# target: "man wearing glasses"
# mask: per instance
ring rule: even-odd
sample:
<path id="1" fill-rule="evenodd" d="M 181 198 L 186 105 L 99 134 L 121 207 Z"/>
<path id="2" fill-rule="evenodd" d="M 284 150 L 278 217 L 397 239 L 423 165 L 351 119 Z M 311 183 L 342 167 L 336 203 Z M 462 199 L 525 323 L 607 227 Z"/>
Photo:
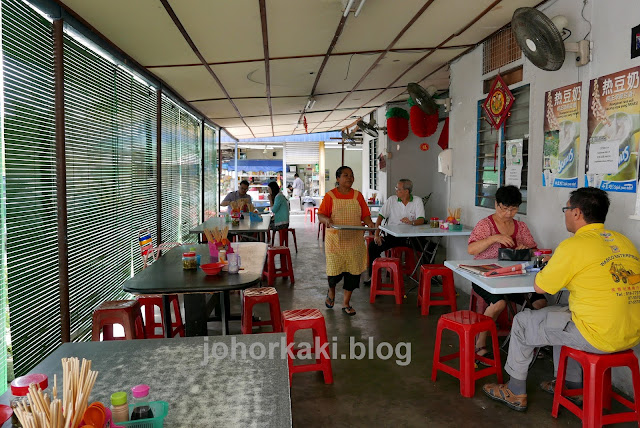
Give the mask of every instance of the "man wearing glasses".
<path id="1" fill-rule="evenodd" d="M 395 237 L 390 235 L 382 236 L 379 227 L 385 218 L 388 225 L 408 224 L 413 226 L 424 224 L 425 220 L 424 205 L 420 197 L 412 195 L 413 183 L 408 179 L 400 179 L 395 187 L 396 195 L 389 197 L 382 207 L 378 216 L 376 223 L 376 229 L 373 242 L 368 247 L 369 260 L 368 269 L 369 279 L 364 282 L 365 285 L 370 285 L 371 281 L 372 265 L 374 261 L 383 252 L 396 247 L 409 246 L 408 239 Z"/>
<path id="2" fill-rule="evenodd" d="M 240 183 L 237 191 L 230 192 L 220 204 L 222 206 L 228 206 L 231 202 L 236 201 L 242 199 L 246 199 L 248 204 L 252 202 L 251 196 L 247 194 L 249 187 L 249 182 L 246 180 L 242 180 Z"/>
<path id="3" fill-rule="evenodd" d="M 604 224 L 610 203 L 606 192 L 592 187 L 587 187 L 572 191 L 567 206 L 562 209 L 567 230 L 575 235 L 561 242 L 545 268 L 536 275 L 534 288 L 539 293 L 555 294 L 565 287 L 571 294 L 568 307 L 554 306 L 535 311 L 525 310 L 514 317 L 505 370 L 512 376 L 507 384 L 485 384 L 483 390 L 487 396 L 506 405 L 515 410 L 524 411 L 527 407 L 526 380 L 529 366 L 534 357 L 534 347 L 549 345 L 554 347 L 554 365 L 557 373 L 561 345 L 592 353 L 601 354 L 617 352 L 632 348 L 640 343 L 640 265 L 640 255 L 632 242 L 620 233 L 605 229 Z M 574 360 L 568 359 L 566 369 L 566 386 L 570 389 L 582 388 L 582 375 L 580 367 Z M 556 386 L 553 380 L 544 382 L 539 386 L 546 392 L 553 393 Z M 577 396 L 572 399 L 579 403 L 582 398 Z"/>

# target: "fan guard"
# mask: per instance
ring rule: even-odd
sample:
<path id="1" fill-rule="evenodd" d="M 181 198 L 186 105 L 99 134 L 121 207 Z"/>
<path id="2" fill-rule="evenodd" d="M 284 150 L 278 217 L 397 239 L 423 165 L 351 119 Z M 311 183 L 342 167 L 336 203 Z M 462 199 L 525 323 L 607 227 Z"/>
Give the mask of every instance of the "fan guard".
<path id="1" fill-rule="evenodd" d="M 525 56 L 537 67 L 549 71 L 554 71 L 560 69 L 564 62 L 565 56 L 565 45 L 563 40 L 561 31 L 555 26 L 553 21 L 543 13 L 531 7 L 517 8 L 513 15 L 511 22 L 512 30 L 516 38 L 517 42 Z"/>

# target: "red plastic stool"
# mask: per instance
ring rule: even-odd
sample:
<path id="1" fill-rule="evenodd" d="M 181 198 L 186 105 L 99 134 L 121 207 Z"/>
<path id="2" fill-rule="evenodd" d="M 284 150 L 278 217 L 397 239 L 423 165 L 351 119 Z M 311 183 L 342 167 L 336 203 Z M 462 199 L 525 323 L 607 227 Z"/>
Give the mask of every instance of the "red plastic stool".
<path id="1" fill-rule="evenodd" d="M 497 322 L 497 333 L 499 337 L 509 336 L 514 315 L 517 313 L 517 305 L 513 302 L 511 302 L 511 311 L 509 311 L 507 307 L 498 317 Z M 481 296 L 479 296 L 472 288 L 470 298 L 469 310 L 482 314 L 483 314 L 488 306 Z"/>
<path id="2" fill-rule="evenodd" d="M 316 219 L 315 220 L 316 214 L 316 213 L 318 209 L 314 207 L 306 207 L 305 210 L 305 224 L 307 221 L 307 213 L 309 213 L 310 222 L 313 223 L 315 223 Z"/>
<path id="3" fill-rule="evenodd" d="M 609 424 L 627 422 L 637 422 L 640 427 L 640 415 L 638 401 L 640 394 L 640 373 L 638 360 L 633 350 L 609 354 L 594 354 L 563 346 L 561 351 L 551 416 L 557 418 L 560 404 L 581 419 L 584 427 L 599 427 Z M 628 367 L 631 371 L 634 394 L 634 402 L 630 402 L 618 394 L 612 391 L 611 382 L 611 367 Z M 577 389 L 566 389 L 565 384 L 565 374 L 567 358 L 571 358 L 578 362 L 583 368 L 583 388 Z M 620 413 L 603 415 L 603 408 L 610 409 L 612 397 L 632 411 Z M 567 396 L 583 395 L 583 405 L 582 409 L 568 399 Z"/>
<path id="4" fill-rule="evenodd" d="M 411 248 L 405 247 L 396 247 L 391 249 L 391 257 L 400 259 L 402 272 L 403 274 L 410 275 L 415 268 L 416 263 L 415 258 L 414 252 Z M 403 260 L 403 254 L 404 256 L 404 263 Z"/>
<path id="5" fill-rule="evenodd" d="M 374 235 L 371 235 L 371 234 L 364 237 L 367 250 L 367 266 L 369 263 L 369 256 L 368 249 L 369 251 L 369 246 L 373 241 L 374 243 Z"/>
<path id="6" fill-rule="evenodd" d="M 292 285 L 295 282 L 290 251 L 288 247 L 280 246 L 278 247 L 270 247 L 267 251 L 267 259 L 263 270 L 262 277 L 267 278 L 269 286 L 273 286 L 275 278 L 280 277 L 289 277 Z M 280 268 L 276 268 L 275 263 L 275 257 L 280 254 Z"/>
<path id="7" fill-rule="evenodd" d="M 417 306 L 421 308 L 421 315 L 429 315 L 429 310 L 430 306 L 440 306 L 438 305 L 450 306 L 452 312 L 457 311 L 456 294 L 454 283 L 453 272 L 448 268 L 443 265 L 434 264 L 432 265 L 425 265 L 421 266 L 421 274 L 417 302 Z M 435 276 L 442 276 L 442 292 L 431 293 L 431 279 Z M 444 300 L 433 300 L 434 297 L 442 297 Z"/>
<path id="8" fill-rule="evenodd" d="M 472 311 L 462 310 L 442 315 L 439 319 L 436 334 L 436 340 L 432 373 L 432 381 L 436 381 L 438 369 L 460 379 L 460 394 L 465 397 L 473 397 L 475 392 L 475 380 L 489 375 L 496 374 L 498 383 L 503 383 L 502 368 L 500 360 L 500 354 L 495 323 L 490 317 Z M 484 331 L 490 331 L 492 338 L 494 359 L 489 359 L 475 354 L 475 338 L 477 334 Z M 459 335 L 460 351 L 444 356 L 440 356 L 442 333 L 445 329 L 454 331 Z M 476 359 L 483 361 L 492 366 L 476 371 L 474 367 Z M 443 363 L 456 358 L 460 358 L 460 366 L 458 370 Z"/>
<path id="9" fill-rule="evenodd" d="M 242 304 L 241 330 L 242 334 L 252 334 L 252 326 L 272 325 L 272 332 L 282 332 L 282 326 L 280 306 L 278 295 L 276 289 L 272 287 L 263 287 L 261 288 L 251 288 L 243 291 Z M 253 306 L 262 303 L 267 303 L 270 308 L 270 320 L 254 322 L 252 314 Z"/>
<path id="10" fill-rule="evenodd" d="M 321 230 L 322 230 L 323 242 L 325 241 L 326 232 L 326 228 L 325 224 L 319 221 L 318 222 L 318 229 L 317 240 L 319 240 Z"/>
<path id="11" fill-rule="evenodd" d="M 162 295 L 140 295 L 135 298 L 140 303 L 141 309 L 144 313 L 145 327 L 145 332 L 146 338 L 165 338 L 163 325 L 164 317 L 164 309 L 162 299 Z M 176 294 L 167 296 L 172 307 L 174 316 L 171 324 L 171 328 L 169 337 L 173 337 L 178 336 L 185 337 L 185 328 L 181 316 L 178 297 Z M 155 307 L 159 308 L 161 320 L 159 323 L 155 321 Z M 160 328 L 162 333 L 156 333 L 156 328 Z"/>
<path id="12" fill-rule="evenodd" d="M 294 245 L 297 254 L 298 251 L 297 248 L 297 241 L 295 228 L 290 228 L 286 229 L 282 229 L 278 230 L 279 243 L 281 246 L 285 246 L 289 247 L 288 233 L 291 233 L 293 237 Z M 271 238 L 271 246 L 274 246 L 276 231 L 273 231 Z"/>
<path id="13" fill-rule="evenodd" d="M 288 356 L 289 376 L 290 384 L 294 373 L 313 371 L 322 371 L 325 384 L 333 384 L 333 377 L 329 350 L 329 346 L 324 346 L 328 342 L 324 317 L 318 309 L 300 309 L 296 310 L 287 310 L 282 312 L 283 323 L 287 341 L 287 347 L 294 343 L 294 335 L 296 331 L 303 329 L 312 329 L 313 339 L 313 346 L 308 352 L 315 353 L 317 344 L 320 352 L 319 358 L 316 358 L 314 363 L 294 366 L 294 361 L 289 354 Z M 293 348 L 294 355 L 298 349 Z"/>
<path id="14" fill-rule="evenodd" d="M 390 295 L 395 296 L 395 300 L 396 304 L 402 304 L 403 297 L 405 293 L 403 276 L 400 270 L 400 261 L 396 258 L 378 258 L 373 262 L 372 271 L 372 276 L 370 294 L 370 303 L 374 303 L 377 295 Z M 391 273 L 391 283 L 383 283 L 381 271 L 384 268 L 388 269 Z"/>
<path id="15" fill-rule="evenodd" d="M 104 302 L 94 310 L 92 324 L 92 341 L 100 341 L 100 331 L 103 330 L 103 341 L 116 340 L 145 339 L 145 331 L 139 302 L 135 300 L 119 300 Z M 113 324 L 119 324 L 123 326 L 125 335 L 123 338 L 113 336 Z"/>

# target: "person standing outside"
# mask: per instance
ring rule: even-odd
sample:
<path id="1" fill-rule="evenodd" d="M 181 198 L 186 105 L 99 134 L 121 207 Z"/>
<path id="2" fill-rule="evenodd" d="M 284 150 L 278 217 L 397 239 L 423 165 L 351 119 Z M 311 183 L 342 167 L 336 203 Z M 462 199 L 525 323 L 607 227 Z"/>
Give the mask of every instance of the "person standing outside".
<path id="1" fill-rule="evenodd" d="M 236 201 L 242 199 L 248 199 L 247 203 L 251 203 L 252 199 L 250 195 L 246 194 L 249 188 L 249 182 L 246 180 L 242 180 L 239 185 L 238 190 L 229 193 L 220 204 L 222 206 L 228 206 L 231 202 Z"/>
<path id="2" fill-rule="evenodd" d="M 622 234 L 605 228 L 604 224 L 610 203 L 607 193 L 597 188 L 587 187 L 573 191 L 563 211 L 566 228 L 573 236 L 561 242 L 543 270 L 536 275 L 534 285 L 536 292 L 554 294 L 565 288 L 570 292 L 568 306 L 554 306 L 535 311 L 526 309 L 514 317 L 505 370 L 511 377 L 507 384 L 487 384 L 482 387 L 485 394 L 515 410 L 524 411 L 527 407 L 526 380 L 530 364 L 534 357 L 534 347 L 552 345 L 554 352 L 554 367 L 557 374 L 561 346 L 565 346 L 592 353 L 603 354 L 623 351 L 634 347 L 640 343 L 640 300 L 634 292 L 623 291 L 635 285 L 629 277 L 626 284 L 621 282 L 617 272 L 640 272 L 640 255 L 632 242 Z M 569 359 L 566 368 L 566 387 L 576 389 L 582 386 L 580 366 L 576 361 Z M 556 386 L 554 380 L 543 382 L 540 386 L 545 392 L 554 393 Z"/>
<path id="3" fill-rule="evenodd" d="M 355 310 L 350 304 L 350 300 L 353 290 L 359 287 L 361 273 L 366 270 L 366 248 L 363 237 L 363 231 L 357 230 L 343 230 L 333 229 L 332 225 L 338 225 L 361 226 L 363 222 L 369 227 L 375 227 L 371 219 L 369 208 L 360 192 L 352 188 L 354 178 L 352 169 L 347 166 L 341 166 L 336 172 L 338 186 L 328 192 L 324 197 L 318 212 L 318 220 L 325 224 L 326 230 L 325 248 L 326 266 L 329 289 L 326 296 L 325 305 L 331 309 L 334 305 L 337 283 L 344 278 L 343 286 L 344 292 L 342 311 L 347 315 L 352 316 L 356 314 Z"/>
<path id="4" fill-rule="evenodd" d="M 383 220 L 387 221 L 386 225 L 398 225 L 405 224 L 415 226 L 424 224 L 425 218 L 424 205 L 421 198 L 413 195 L 412 194 L 413 185 L 411 180 L 407 179 L 400 179 L 395 188 L 396 195 L 388 198 L 385 202 L 381 209 L 376 222 L 376 230 L 374 236 L 374 242 L 370 244 L 368 249 L 369 257 L 368 271 L 369 279 L 364 282 L 365 285 L 370 285 L 371 281 L 372 265 L 375 259 L 379 257 L 381 253 L 395 247 L 411 247 L 407 238 L 401 238 L 388 235 L 383 237 L 379 228 Z"/>
<path id="5" fill-rule="evenodd" d="M 295 173 L 294 176 L 295 178 L 293 184 L 293 197 L 301 199 L 302 194 L 303 196 L 304 186 L 304 182 L 300 178 L 298 173 Z"/>

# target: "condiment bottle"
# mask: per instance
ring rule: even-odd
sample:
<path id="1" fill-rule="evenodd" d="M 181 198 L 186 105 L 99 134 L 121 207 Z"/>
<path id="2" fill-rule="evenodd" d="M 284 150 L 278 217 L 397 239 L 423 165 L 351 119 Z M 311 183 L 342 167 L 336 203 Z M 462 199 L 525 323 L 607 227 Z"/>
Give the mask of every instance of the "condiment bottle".
<path id="1" fill-rule="evenodd" d="M 224 249 L 219 249 L 218 252 L 218 259 L 221 263 L 222 262 L 226 261 L 226 250 Z"/>
<path id="2" fill-rule="evenodd" d="M 15 378 L 11 383 L 11 392 L 13 396 L 10 401 L 10 405 L 14 412 L 12 419 L 13 426 L 22 427 L 17 417 L 15 410 L 19 405 L 18 403 L 23 402 L 29 409 L 30 405 L 27 396 L 29 389 L 29 385 L 33 383 L 38 384 L 41 390 L 51 396 L 51 394 L 48 388 L 48 377 L 44 374 L 31 374 Z"/>
<path id="3" fill-rule="evenodd" d="M 183 269 L 187 270 L 190 269 L 197 269 L 197 262 L 196 253 L 191 251 L 192 252 L 184 252 L 182 257 L 183 265 Z"/>
<path id="4" fill-rule="evenodd" d="M 229 274 L 234 274 L 238 273 L 239 269 L 238 262 L 238 258 L 237 254 L 233 253 L 231 253 L 227 255 L 228 265 L 228 270 Z"/>
<path id="5" fill-rule="evenodd" d="M 150 386 L 143 384 L 132 387 L 133 402 L 134 406 L 130 419 L 132 420 L 149 419 L 154 417 L 154 416 L 149 403 L 149 392 Z"/>
<path id="6" fill-rule="evenodd" d="M 119 391 L 121 392 L 116 392 L 111 395 L 111 409 L 113 422 L 117 423 L 121 422 L 125 422 L 129 421 L 129 410 L 127 400 L 127 394 L 123 391 Z"/>
<path id="7" fill-rule="evenodd" d="M 533 268 L 541 268 L 543 263 L 543 259 L 542 254 L 540 251 L 535 251 L 534 254 Z"/>

